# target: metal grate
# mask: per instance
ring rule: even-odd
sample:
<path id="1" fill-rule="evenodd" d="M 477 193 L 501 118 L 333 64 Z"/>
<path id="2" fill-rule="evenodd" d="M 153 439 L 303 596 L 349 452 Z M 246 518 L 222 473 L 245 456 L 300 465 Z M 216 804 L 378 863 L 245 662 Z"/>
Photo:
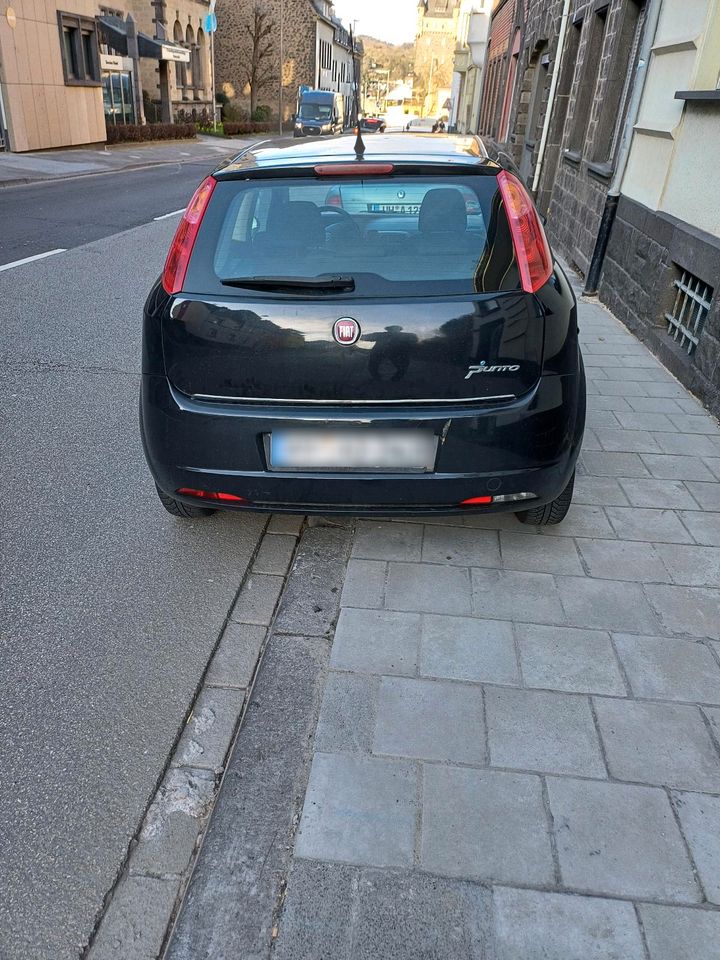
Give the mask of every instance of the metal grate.
<path id="1" fill-rule="evenodd" d="M 688 271 L 683 271 L 681 279 L 673 281 L 677 291 L 672 312 L 664 314 L 668 324 L 668 332 L 680 346 L 687 349 L 688 354 L 692 354 L 698 344 L 705 320 L 710 309 L 713 292 L 713 288 Z"/>

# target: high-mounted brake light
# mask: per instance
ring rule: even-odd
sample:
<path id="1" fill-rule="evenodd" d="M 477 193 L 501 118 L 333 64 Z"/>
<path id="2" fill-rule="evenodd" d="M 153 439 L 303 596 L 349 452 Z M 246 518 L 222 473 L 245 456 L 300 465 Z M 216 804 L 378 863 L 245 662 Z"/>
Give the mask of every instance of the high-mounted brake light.
<path id="1" fill-rule="evenodd" d="M 317 176 L 347 176 L 370 175 L 380 175 L 392 173 L 395 168 L 393 163 L 377 163 L 365 161 L 358 161 L 356 162 L 321 164 L 314 166 L 314 171 Z"/>
<path id="2" fill-rule="evenodd" d="M 244 503 L 250 502 L 243 497 L 228 493 L 208 491 L 190 488 L 180 488 L 177 491 L 177 495 L 219 502 Z"/>
<path id="3" fill-rule="evenodd" d="M 546 283 L 552 272 L 552 258 L 544 229 L 532 200 L 524 186 L 519 179 L 503 169 L 497 176 L 500 192 L 505 205 L 523 290 L 528 293 L 534 293 Z"/>
<path id="4" fill-rule="evenodd" d="M 207 177 L 198 188 L 189 203 L 177 229 L 167 256 L 162 277 L 162 286 L 168 294 L 177 294 L 182 290 L 191 254 L 202 219 L 217 181 L 212 177 Z"/>

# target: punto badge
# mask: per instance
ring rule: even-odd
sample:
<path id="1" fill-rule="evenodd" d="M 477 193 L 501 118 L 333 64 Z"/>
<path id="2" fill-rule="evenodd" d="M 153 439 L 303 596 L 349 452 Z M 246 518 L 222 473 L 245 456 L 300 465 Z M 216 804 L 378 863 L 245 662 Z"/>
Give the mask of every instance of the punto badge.
<path id="1" fill-rule="evenodd" d="M 353 318 L 345 317 L 337 320 L 333 327 L 333 336 L 337 343 L 344 345 L 352 345 L 360 338 L 360 326 Z"/>

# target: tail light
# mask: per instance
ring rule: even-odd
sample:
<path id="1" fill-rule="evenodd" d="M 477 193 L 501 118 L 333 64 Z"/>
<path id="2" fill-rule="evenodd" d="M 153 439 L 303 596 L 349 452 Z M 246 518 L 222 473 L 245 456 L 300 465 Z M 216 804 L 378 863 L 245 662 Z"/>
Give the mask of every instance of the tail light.
<path id="1" fill-rule="evenodd" d="M 191 254 L 200 225 L 216 183 L 214 177 L 208 177 L 203 181 L 194 194 L 179 224 L 167 256 L 162 277 L 162 286 L 168 294 L 177 294 L 182 290 Z"/>
<path id="2" fill-rule="evenodd" d="M 505 206 L 523 290 L 528 293 L 534 293 L 546 283 L 552 272 L 552 258 L 544 229 L 532 200 L 526 189 L 519 179 L 503 169 L 497 176 L 500 192 Z"/>
<path id="3" fill-rule="evenodd" d="M 334 185 L 328 192 L 325 201 L 325 205 L 341 208 L 343 207 L 340 189 Z"/>

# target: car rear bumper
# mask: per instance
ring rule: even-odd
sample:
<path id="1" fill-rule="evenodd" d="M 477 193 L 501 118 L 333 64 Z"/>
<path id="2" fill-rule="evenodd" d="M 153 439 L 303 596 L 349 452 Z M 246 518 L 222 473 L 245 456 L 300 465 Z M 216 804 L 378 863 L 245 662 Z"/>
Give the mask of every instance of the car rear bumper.
<path id="1" fill-rule="evenodd" d="M 574 469 L 584 429 L 584 383 L 581 375 L 542 377 L 533 391 L 522 399 L 486 407 L 450 405 L 357 408 L 337 406 L 246 404 L 197 401 L 175 390 L 165 377 L 146 375 L 141 380 L 141 426 L 147 462 L 158 486 L 173 497 L 181 487 L 234 494 L 249 501 L 247 506 L 223 507 L 281 512 L 365 515 L 403 515 L 517 511 L 551 501 L 564 489 Z M 431 429 L 439 438 L 435 471 L 428 473 L 274 472 L 267 469 L 265 436 L 276 428 L 351 426 L 381 429 Z M 536 499 L 476 507 L 460 507 L 462 501 L 472 497 L 505 495 L 532 492 Z"/>

